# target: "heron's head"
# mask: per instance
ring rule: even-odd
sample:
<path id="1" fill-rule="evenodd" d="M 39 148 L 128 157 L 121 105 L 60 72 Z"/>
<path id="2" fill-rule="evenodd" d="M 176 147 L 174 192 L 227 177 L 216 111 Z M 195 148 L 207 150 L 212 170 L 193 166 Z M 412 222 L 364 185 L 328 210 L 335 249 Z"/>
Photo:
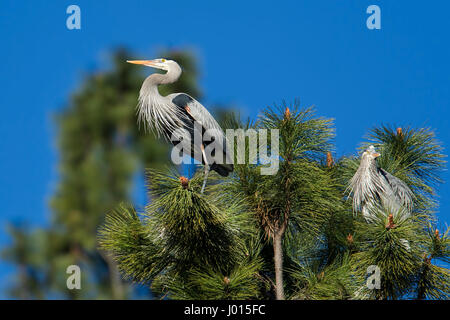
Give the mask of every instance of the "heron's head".
<path id="1" fill-rule="evenodd" d="M 163 58 L 157 58 L 159 59 L 149 60 L 127 60 L 128 63 L 137 64 L 146 66 L 162 70 L 164 70 L 168 72 L 172 70 L 181 70 L 181 69 L 177 62 Z"/>
<path id="2" fill-rule="evenodd" d="M 376 152 L 374 146 L 372 145 L 370 145 L 362 155 L 362 161 L 375 161 L 376 158 L 380 156 L 380 154 Z"/>

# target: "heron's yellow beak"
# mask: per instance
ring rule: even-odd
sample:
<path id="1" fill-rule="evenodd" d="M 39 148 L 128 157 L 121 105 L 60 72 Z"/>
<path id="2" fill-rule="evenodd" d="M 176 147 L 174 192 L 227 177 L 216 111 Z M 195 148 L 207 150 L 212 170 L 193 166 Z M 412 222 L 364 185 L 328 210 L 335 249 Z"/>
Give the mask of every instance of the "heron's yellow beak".
<path id="1" fill-rule="evenodd" d="M 153 60 L 128 60 L 125 62 L 129 63 L 143 65 L 151 67 L 159 68 L 158 67 L 157 63 Z"/>
<path id="2" fill-rule="evenodd" d="M 380 155 L 380 153 L 374 153 L 371 155 L 375 158 L 379 157 Z"/>

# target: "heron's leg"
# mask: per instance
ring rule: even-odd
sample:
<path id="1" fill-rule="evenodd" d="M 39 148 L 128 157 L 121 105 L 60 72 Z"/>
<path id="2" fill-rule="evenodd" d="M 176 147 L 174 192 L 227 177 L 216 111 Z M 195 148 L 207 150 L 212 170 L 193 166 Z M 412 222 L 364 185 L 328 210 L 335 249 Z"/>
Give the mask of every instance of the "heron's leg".
<path id="1" fill-rule="evenodd" d="M 205 174 L 203 183 L 201 191 L 201 194 L 203 194 L 206 184 L 208 175 L 210 170 L 209 167 L 209 165 L 206 165 L 205 168 Z"/>
<path id="2" fill-rule="evenodd" d="M 205 172 L 204 179 L 201 191 L 201 194 L 203 194 L 206 184 L 208 175 L 210 170 L 210 168 L 207 160 L 206 157 L 203 144 L 201 145 L 201 149 L 205 163 Z"/>

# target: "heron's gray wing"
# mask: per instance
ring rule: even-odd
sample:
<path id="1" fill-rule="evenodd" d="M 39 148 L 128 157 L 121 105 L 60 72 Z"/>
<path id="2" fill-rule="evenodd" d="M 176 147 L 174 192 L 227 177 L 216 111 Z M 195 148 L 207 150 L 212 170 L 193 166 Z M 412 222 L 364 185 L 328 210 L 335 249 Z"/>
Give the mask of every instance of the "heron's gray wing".
<path id="1" fill-rule="evenodd" d="M 211 166 L 211 169 L 214 170 L 223 176 L 227 176 L 229 173 L 233 171 L 232 159 L 230 155 L 227 151 L 227 140 L 223 133 L 222 129 L 208 129 L 205 133 L 202 141 L 205 147 L 205 154 L 208 162 Z"/>
<path id="2" fill-rule="evenodd" d="M 206 160 L 208 164 L 212 165 L 212 169 L 225 176 L 234 169 L 232 166 L 226 164 L 230 162 L 230 158 L 226 151 L 227 147 L 227 140 L 221 127 L 205 107 L 189 95 L 182 93 L 169 95 L 173 103 L 180 108 L 183 108 L 188 116 L 199 124 L 204 132 L 203 133 L 202 141 L 205 148 Z M 188 124 L 193 126 L 195 124 Z"/>
<path id="3" fill-rule="evenodd" d="M 393 191 L 394 195 L 401 204 L 408 209 L 411 210 L 413 206 L 413 201 L 414 195 L 410 188 L 403 181 L 379 167 L 380 172 L 384 177 Z"/>
<path id="4" fill-rule="evenodd" d="M 222 131 L 221 127 L 214 118 L 204 106 L 196 100 L 190 96 L 184 93 L 180 93 L 176 94 L 171 94 L 172 102 L 179 107 L 183 107 L 189 114 L 193 119 L 201 124 L 205 130 L 212 129 L 218 130 Z"/>

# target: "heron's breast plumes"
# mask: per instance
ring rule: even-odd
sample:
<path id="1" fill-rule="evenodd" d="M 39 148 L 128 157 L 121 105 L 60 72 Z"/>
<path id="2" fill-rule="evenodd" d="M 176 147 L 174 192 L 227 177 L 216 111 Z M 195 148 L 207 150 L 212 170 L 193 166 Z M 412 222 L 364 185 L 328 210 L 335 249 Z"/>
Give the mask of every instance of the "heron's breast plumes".
<path id="1" fill-rule="evenodd" d="M 143 124 L 145 130 L 152 130 L 156 131 L 157 135 L 161 137 L 161 135 L 170 140 L 171 136 L 170 135 L 182 126 L 181 118 L 184 116 L 174 104 L 157 95 L 146 94 L 141 91 L 141 94 L 139 98 L 139 102 L 137 108 L 138 118 L 138 122 Z"/>
<path id="2" fill-rule="evenodd" d="M 366 156 L 362 156 L 361 163 L 355 174 L 350 181 L 350 189 L 353 194 L 353 208 L 355 212 L 361 210 L 363 205 L 373 205 L 379 195 L 384 192 L 385 187 L 383 182 L 380 177 L 377 173 L 377 169 L 375 161 Z"/>

